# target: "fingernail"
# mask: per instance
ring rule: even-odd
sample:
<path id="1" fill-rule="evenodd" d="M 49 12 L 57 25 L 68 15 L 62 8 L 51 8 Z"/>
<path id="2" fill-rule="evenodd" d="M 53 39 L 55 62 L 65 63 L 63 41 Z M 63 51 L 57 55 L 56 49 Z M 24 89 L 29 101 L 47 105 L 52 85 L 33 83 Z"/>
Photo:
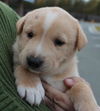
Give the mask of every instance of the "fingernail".
<path id="1" fill-rule="evenodd" d="M 68 78 L 64 80 L 65 85 L 67 85 L 70 89 L 74 84 L 75 83 L 73 79 Z"/>

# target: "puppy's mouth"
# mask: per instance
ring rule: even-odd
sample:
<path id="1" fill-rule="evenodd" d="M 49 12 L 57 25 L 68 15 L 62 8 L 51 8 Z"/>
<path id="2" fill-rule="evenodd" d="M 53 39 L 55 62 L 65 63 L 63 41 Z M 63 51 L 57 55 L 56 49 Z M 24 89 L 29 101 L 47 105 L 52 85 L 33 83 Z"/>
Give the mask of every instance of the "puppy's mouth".
<path id="1" fill-rule="evenodd" d="M 43 74 L 48 73 L 48 68 L 43 66 L 39 68 L 34 68 L 27 66 L 27 69 L 31 72 L 38 74 Z"/>
<path id="2" fill-rule="evenodd" d="M 40 74 L 41 73 L 40 69 L 35 69 L 28 67 L 29 71 L 33 72 L 34 73 Z"/>

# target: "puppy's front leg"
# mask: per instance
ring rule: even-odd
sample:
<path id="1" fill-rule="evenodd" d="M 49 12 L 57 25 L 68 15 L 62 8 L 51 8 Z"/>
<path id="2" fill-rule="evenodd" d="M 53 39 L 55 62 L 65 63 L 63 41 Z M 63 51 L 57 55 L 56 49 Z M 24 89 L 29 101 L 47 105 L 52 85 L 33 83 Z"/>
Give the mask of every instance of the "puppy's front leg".
<path id="1" fill-rule="evenodd" d="M 26 102 L 27 100 L 31 105 L 34 104 L 39 105 L 41 101 L 44 97 L 45 94 L 44 89 L 42 85 L 41 81 L 38 75 L 34 74 L 30 72 L 26 69 L 23 67 L 19 65 L 20 66 L 17 66 L 14 72 L 14 73 L 16 80 L 17 90 L 20 96 L 23 98 L 25 97 L 26 98 Z"/>
<path id="2" fill-rule="evenodd" d="M 74 105 L 75 111 L 99 111 L 98 108 L 98 106 L 93 94 L 91 89 L 87 82 L 85 80 L 76 78 L 73 80 L 75 81 L 75 85 L 69 90 L 68 94 L 71 99 L 71 101 L 72 101 Z"/>

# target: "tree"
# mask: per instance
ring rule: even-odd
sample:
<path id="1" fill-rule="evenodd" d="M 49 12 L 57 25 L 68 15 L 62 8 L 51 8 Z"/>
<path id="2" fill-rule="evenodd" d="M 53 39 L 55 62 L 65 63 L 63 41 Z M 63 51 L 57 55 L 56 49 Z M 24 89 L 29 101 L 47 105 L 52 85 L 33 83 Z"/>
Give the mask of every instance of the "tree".
<path id="1" fill-rule="evenodd" d="M 85 5 L 84 10 L 84 12 L 88 14 L 96 14 L 96 11 L 98 4 L 100 1 L 96 0 L 91 0 Z"/>

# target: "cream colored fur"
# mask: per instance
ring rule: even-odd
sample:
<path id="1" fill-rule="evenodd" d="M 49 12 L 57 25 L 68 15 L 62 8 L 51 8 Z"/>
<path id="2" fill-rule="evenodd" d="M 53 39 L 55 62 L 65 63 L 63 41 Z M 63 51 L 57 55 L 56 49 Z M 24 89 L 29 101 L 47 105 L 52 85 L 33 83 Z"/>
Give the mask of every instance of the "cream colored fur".
<path id="1" fill-rule="evenodd" d="M 65 89 L 63 82 L 64 79 L 68 77 L 79 76 L 77 65 L 77 63 L 76 52 L 84 47 L 87 42 L 87 39 L 78 22 L 75 18 L 74 18 L 68 13 L 62 9 L 57 7 L 47 7 L 45 8 L 41 8 L 30 12 L 20 19 L 17 23 L 17 29 L 18 35 L 15 43 L 13 47 L 14 51 L 14 65 L 15 63 L 14 73 L 16 80 L 17 89 L 20 96 L 24 98 L 26 94 L 26 100 L 31 104 L 40 104 L 41 101 L 44 97 L 45 93 L 40 79 L 42 79 L 46 81 L 54 87 L 62 91 L 66 90 Z M 27 62 L 26 60 L 27 56 L 31 56 L 30 55 L 35 56 L 33 57 L 39 56 L 43 58 L 44 62 L 43 66 L 40 70 L 36 71 L 31 69 L 27 66 Z M 65 42 L 66 43 L 62 46 L 56 46 L 54 45 L 54 41 L 55 39 L 59 39 Z M 34 37 L 30 39 L 27 37 L 27 33 L 30 33 L 28 32 L 32 32 L 34 33 Z M 71 92 L 73 97 L 77 92 L 76 90 L 75 92 Z M 94 101 L 93 96 L 89 98 Z M 81 101 L 78 101 L 78 105 L 80 105 Z M 76 108 L 77 106 L 77 99 L 76 101 Z M 87 102 L 90 103 L 90 100 Z M 82 104 L 86 101 L 82 101 L 83 102 Z M 82 98 L 81 96 L 78 98 Z M 89 111 L 91 110 L 87 110 L 85 111 Z M 85 89 L 88 90 L 88 88 Z M 38 93 L 35 92 L 37 91 Z"/>

